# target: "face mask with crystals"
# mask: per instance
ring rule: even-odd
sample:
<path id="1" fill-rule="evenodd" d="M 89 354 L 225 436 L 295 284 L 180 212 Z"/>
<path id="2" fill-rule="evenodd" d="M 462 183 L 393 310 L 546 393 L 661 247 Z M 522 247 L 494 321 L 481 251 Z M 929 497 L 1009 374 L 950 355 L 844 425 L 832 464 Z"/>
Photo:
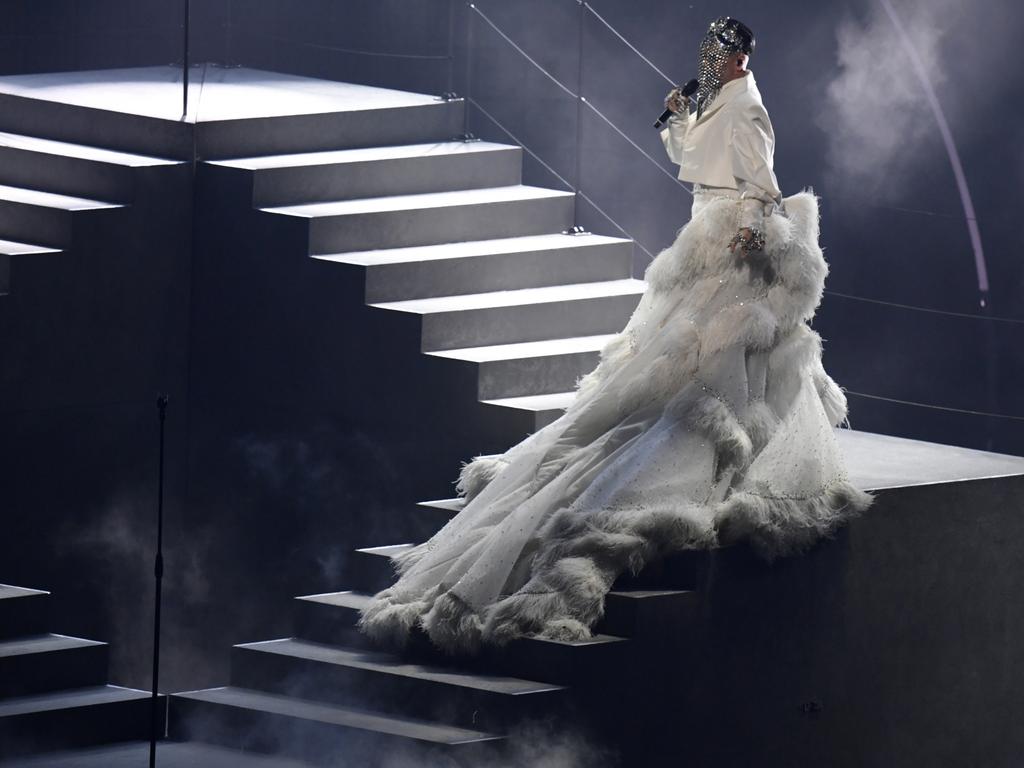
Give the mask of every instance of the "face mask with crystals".
<path id="1" fill-rule="evenodd" d="M 722 87 L 722 75 L 725 63 L 732 54 L 740 52 L 748 54 L 752 52 L 754 45 L 753 35 L 747 27 L 738 21 L 729 17 L 720 17 L 711 23 L 699 49 L 698 73 L 699 85 L 697 93 L 697 115 L 698 119 L 708 108 Z"/>
<path id="2" fill-rule="evenodd" d="M 723 66 L 728 58 L 728 54 L 713 36 L 708 35 L 701 43 L 698 70 L 699 87 L 697 94 L 697 113 L 698 119 L 708 107 L 717 95 L 721 87 L 721 77 Z"/>

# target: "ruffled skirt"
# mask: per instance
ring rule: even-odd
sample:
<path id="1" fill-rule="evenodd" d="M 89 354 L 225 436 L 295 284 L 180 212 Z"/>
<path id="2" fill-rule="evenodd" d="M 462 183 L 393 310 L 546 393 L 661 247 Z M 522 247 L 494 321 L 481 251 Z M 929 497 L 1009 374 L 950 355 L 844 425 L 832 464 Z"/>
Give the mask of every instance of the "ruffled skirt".
<path id="1" fill-rule="evenodd" d="M 834 431 L 846 418 L 846 398 L 822 367 L 820 338 L 807 324 L 820 300 L 827 268 L 818 243 L 818 204 L 811 191 L 785 198 L 783 213 L 765 218 L 766 248 L 761 254 L 746 257 L 729 252 L 728 243 L 737 229 L 739 205 L 733 197 L 708 193 L 695 196 L 692 218 L 644 272 L 648 286 L 625 329 L 604 346 L 598 366 L 578 382 L 576 397 L 564 415 L 497 457 L 478 457 L 462 467 L 458 487 L 467 504 L 441 531 L 397 560 L 397 583 L 376 595 L 359 619 L 361 630 L 385 644 L 402 645 L 416 625 L 444 650 L 473 652 L 481 642 L 501 643 L 523 635 L 582 640 L 603 613 L 604 597 L 620 573 L 637 572 L 654 559 L 682 549 L 715 547 L 745 539 L 766 559 L 798 553 L 870 505 L 872 498 L 849 483 Z"/>

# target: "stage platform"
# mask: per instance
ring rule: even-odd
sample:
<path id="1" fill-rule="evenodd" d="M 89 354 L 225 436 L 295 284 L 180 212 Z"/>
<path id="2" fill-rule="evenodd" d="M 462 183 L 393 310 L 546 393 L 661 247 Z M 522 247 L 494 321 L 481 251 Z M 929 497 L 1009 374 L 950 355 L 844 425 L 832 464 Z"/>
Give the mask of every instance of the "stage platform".
<path id="1" fill-rule="evenodd" d="M 1020 457 L 885 435 L 837 428 L 836 432 L 847 461 L 850 478 L 857 487 L 867 491 L 1024 475 L 1024 457 Z"/>
<path id="2" fill-rule="evenodd" d="M 460 112 L 438 96 L 236 67 L 197 63 L 190 68 L 188 111 L 183 113 L 183 72 L 180 67 L 168 66 L 0 76 L 0 130 L 121 150 L 153 153 L 179 159 L 191 159 L 193 131 L 200 157 L 227 157 L 265 153 L 396 143 L 404 136 L 433 136 L 446 139 L 458 134 L 463 122 L 445 117 Z M 251 135 L 256 122 L 260 127 L 259 136 Z M 360 115 L 373 118 L 364 125 Z"/>
<path id="3" fill-rule="evenodd" d="M 190 69 L 188 110 L 183 122 L 193 123 L 411 106 L 436 103 L 436 96 L 383 88 L 297 76 L 239 67 L 226 67 L 209 64 L 195 64 Z M 173 121 L 182 121 L 183 93 L 183 71 L 180 66 L 133 68 L 0 76 L 0 94 Z"/>

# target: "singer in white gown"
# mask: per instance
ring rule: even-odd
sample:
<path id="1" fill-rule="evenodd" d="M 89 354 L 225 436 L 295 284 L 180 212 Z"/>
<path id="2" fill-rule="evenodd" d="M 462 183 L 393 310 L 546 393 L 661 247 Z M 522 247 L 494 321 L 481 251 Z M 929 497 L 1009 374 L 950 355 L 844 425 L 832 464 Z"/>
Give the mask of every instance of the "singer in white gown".
<path id="1" fill-rule="evenodd" d="M 834 429 L 846 420 L 846 398 L 822 367 L 820 338 L 808 325 L 821 298 L 827 267 L 820 248 L 818 199 L 809 190 L 781 199 L 772 167 L 774 136 L 750 70 L 725 83 L 703 115 L 676 114 L 661 135 L 670 158 L 681 166 L 680 177 L 695 182 L 691 218 L 645 270 L 647 288 L 626 327 L 605 345 L 596 368 L 578 381 L 575 399 L 562 416 L 497 457 L 478 457 L 461 468 L 458 489 L 466 504 L 435 536 L 396 559 L 397 582 L 376 595 L 360 616 L 360 630 L 384 643 L 402 645 L 417 624 L 441 649 L 472 652 L 483 642 L 501 643 L 524 634 L 566 640 L 585 639 L 603 612 L 604 597 L 620 573 L 637 572 L 654 559 L 686 548 L 712 548 L 744 539 L 765 559 L 799 553 L 871 504 L 871 497 L 849 483 Z M 729 246 L 742 226 L 762 232 L 764 249 L 748 251 Z"/>

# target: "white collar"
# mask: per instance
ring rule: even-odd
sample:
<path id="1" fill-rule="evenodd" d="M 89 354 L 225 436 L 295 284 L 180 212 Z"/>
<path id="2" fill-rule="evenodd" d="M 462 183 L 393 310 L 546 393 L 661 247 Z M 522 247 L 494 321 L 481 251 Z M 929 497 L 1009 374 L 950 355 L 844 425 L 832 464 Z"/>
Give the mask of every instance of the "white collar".
<path id="1" fill-rule="evenodd" d="M 717 112 L 719 108 L 723 106 L 741 93 L 756 89 L 756 84 L 753 71 L 748 69 L 747 74 L 741 77 L 731 80 L 723 85 L 714 99 L 708 110 L 702 113 L 700 120 L 704 121 L 708 116 Z"/>

